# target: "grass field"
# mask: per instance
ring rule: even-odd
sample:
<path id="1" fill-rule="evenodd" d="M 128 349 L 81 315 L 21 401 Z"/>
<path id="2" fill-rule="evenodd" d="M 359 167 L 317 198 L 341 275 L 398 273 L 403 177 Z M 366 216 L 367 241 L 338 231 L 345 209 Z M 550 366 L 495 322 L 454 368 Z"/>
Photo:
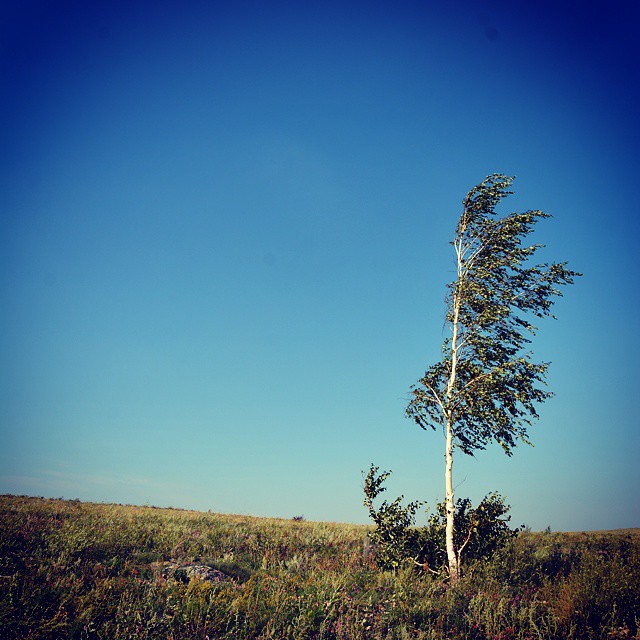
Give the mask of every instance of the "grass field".
<path id="1" fill-rule="evenodd" d="M 637 639 L 640 619 L 640 530 L 580 533 L 522 533 L 488 562 L 469 567 L 457 585 L 409 566 L 395 573 L 379 571 L 369 552 L 366 526 L 289 521 L 156 508 L 98 504 L 11 496 L 0 496 L 0 639 L 7 640 L 74 638 L 121 640 L 135 638 L 199 639 L 230 638 L 422 639 L 497 640 L 528 639 Z M 231 579 L 217 583 L 163 571 L 164 561 L 197 562 L 223 571 Z"/>

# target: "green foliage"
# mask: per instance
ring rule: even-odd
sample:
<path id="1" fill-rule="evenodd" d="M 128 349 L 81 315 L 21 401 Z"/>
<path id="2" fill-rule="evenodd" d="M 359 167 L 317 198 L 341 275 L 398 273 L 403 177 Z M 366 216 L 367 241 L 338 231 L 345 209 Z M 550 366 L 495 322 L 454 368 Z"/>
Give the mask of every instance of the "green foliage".
<path id="1" fill-rule="evenodd" d="M 455 547 L 467 562 L 490 559 L 497 550 L 503 547 L 518 534 L 519 529 L 511 529 L 509 523 L 511 518 L 508 514 L 509 508 L 503 497 L 496 493 L 492 493 L 483 498 L 477 507 L 473 508 L 470 498 L 457 499 L 455 506 L 455 522 L 454 539 Z M 437 504 L 434 514 L 430 515 L 427 526 L 419 530 L 418 541 L 421 550 L 420 559 L 430 567 L 439 569 L 445 566 L 446 560 L 444 551 L 445 545 L 446 512 L 444 501 Z"/>
<path id="2" fill-rule="evenodd" d="M 453 243 L 458 261 L 457 279 L 448 286 L 446 319 L 453 332 L 443 343 L 443 360 L 430 367 L 412 390 L 406 415 L 424 429 L 447 425 L 452 428 L 454 442 L 464 453 L 471 454 L 494 440 L 509 454 L 519 438 L 527 442 L 527 427 L 537 415 L 535 406 L 553 395 L 544 388 L 549 363 L 534 363 L 530 352 L 523 351 L 536 329 L 532 319 L 550 316 L 554 299 L 562 294 L 560 287 L 572 283 L 580 274 L 567 268 L 565 263 L 530 263 L 542 245 L 526 243 L 538 220 L 550 217 L 540 211 L 528 211 L 499 217 L 494 209 L 509 193 L 513 178 L 494 173 L 472 189 L 463 200 L 463 208 Z"/>
<path id="3" fill-rule="evenodd" d="M 411 533 L 410 528 L 415 520 L 415 514 L 423 503 L 417 501 L 409 503 L 406 507 L 402 505 L 403 496 L 398 497 L 392 502 L 383 501 L 377 509 L 374 504 L 374 500 L 387 489 L 382 485 L 392 472 L 383 472 L 378 474 L 379 468 L 372 464 L 365 479 L 364 490 L 365 495 L 364 504 L 377 528 L 368 535 L 374 546 L 377 564 L 382 568 L 396 570 L 405 559 L 415 551 L 414 537 Z"/>
<path id="4" fill-rule="evenodd" d="M 385 570 L 397 570 L 404 562 L 409 561 L 439 573 L 446 565 L 445 540 L 446 516 L 445 502 L 438 503 L 434 512 L 430 515 L 426 527 L 414 527 L 416 511 L 425 503 L 416 500 L 403 507 L 404 496 L 400 496 L 390 503 L 384 500 L 377 509 L 373 501 L 385 491 L 384 482 L 391 475 L 390 471 L 379 473 L 379 467 L 371 465 L 364 484 L 364 503 L 375 526 L 369 537 L 374 547 L 375 558 L 379 567 Z M 510 529 L 509 507 L 501 495 L 493 493 L 485 497 L 474 509 L 469 498 L 458 499 L 455 506 L 455 522 L 454 543 L 460 554 L 468 561 L 486 560 L 518 534 L 518 529 Z"/>
<path id="5" fill-rule="evenodd" d="M 369 527 L 253 518 L 164 509 L 143 508 L 0 496 L 0 638 L 7 640 L 117 639 L 230 640 L 276 639 L 359 640 L 518 640 L 608 640 L 637 637 L 640 614 L 640 534 L 520 534 L 494 552 L 492 559 L 470 565 L 456 585 L 408 565 L 393 572 L 379 570 L 363 551 Z M 185 583 L 161 576 L 155 563 L 170 558 L 176 549 L 184 559 L 232 568 L 233 562 L 247 572 L 233 582 L 215 584 L 193 579 Z"/>

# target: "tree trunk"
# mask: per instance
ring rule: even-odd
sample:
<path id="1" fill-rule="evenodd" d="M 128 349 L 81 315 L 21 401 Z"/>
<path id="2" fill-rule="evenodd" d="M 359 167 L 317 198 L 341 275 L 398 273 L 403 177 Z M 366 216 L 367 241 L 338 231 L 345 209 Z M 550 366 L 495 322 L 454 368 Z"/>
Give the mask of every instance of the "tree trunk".
<path id="1" fill-rule="evenodd" d="M 445 410 L 446 422 L 445 476 L 446 541 L 450 580 L 453 582 L 458 580 L 460 568 L 454 542 L 454 526 L 455 508 L 452 473 L 453 461 L 453 433 L 454 419 L 451 409 L 448 405 Z M 451 352 L 451 368 L 446 393 L 446 404 L 450 403 L 454 390 L 457 376 L 459 314 L 462 295 L 463 278 L 462 241 L 459 237 L 455 243 L 457 259 L 457 267 L 458 277 L 453 297 L 453 306 Z"/>
<path id="2" fill-rule="evenodd" d="M 455 510 L 452 471 L 453 463 L 453 442 L 452 425 L 450 421 L 447 421 L 446 429 L 445 474 L 445 498 L 446 520 L 446 546 L 450 578 L 452 582 L 458 581 L 459 573 L 459 568 L 457 555 L 454 542 L 454 518 Z"/>

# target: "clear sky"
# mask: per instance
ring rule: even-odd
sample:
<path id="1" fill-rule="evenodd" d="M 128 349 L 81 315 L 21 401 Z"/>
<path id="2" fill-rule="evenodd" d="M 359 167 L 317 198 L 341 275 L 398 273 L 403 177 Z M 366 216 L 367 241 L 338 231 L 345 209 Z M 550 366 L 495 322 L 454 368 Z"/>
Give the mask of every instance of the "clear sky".
<path id="1" fill-rule="evenodd" d="M 516 523 L 570 530 L 640 526 L 640 410 L 638 406 L 638 221 L 640 24 L 635 2 L 368 1 L 50 2 L 11 0 L 0 7 L 0 492 L 322 520 L 365 522 L 361 473 L 371 462 L 394 471 L 389 494 L 436 502 L 445 493 L 442 434 L 421 431 L 403 417 L 409 388 L 441 354 L 446 283 L 453 279 L 452 235 L 465 192 L 491 172 L 518 176 L 504 211 L 539 208 L 555 216 L 539 224 L 535 240 L 546 244 L 545 256 L 585 273 L 556 306 L 557 321 L 545 320 L 532 347 L 538 359 L 552 361 L 548 383 L 557 396 L 543 407 L 531 435 L 535 447 L 520 446 L 509 459 L 496 448 L 454 462 L 458 495 L 478 499 L 493 489 L 507 496 Z"/>

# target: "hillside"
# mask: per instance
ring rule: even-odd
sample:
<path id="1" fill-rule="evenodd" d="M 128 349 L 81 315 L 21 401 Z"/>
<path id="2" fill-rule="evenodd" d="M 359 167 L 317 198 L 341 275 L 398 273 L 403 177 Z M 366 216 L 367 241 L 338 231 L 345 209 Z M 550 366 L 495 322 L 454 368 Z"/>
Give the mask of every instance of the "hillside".
<path id="1" fill-rule="evenodd" d="M 444 580 L 409 566 L 395 574 L 379 571 L 367 545 L 367 526 L 292 521 L 157 508 L 99 504 L 10 496 L 0 496 L 0 637 L 4 639 L 105 638 L 319 638 L 345 639 L 368 638 L 470 639 L 561 638 L 635 638 L 640 611 L 640 540 L 639 529 L 581 533 L 524 533 L 487 563 L 470 567 L 460 583 L 453 588 Z"/>

